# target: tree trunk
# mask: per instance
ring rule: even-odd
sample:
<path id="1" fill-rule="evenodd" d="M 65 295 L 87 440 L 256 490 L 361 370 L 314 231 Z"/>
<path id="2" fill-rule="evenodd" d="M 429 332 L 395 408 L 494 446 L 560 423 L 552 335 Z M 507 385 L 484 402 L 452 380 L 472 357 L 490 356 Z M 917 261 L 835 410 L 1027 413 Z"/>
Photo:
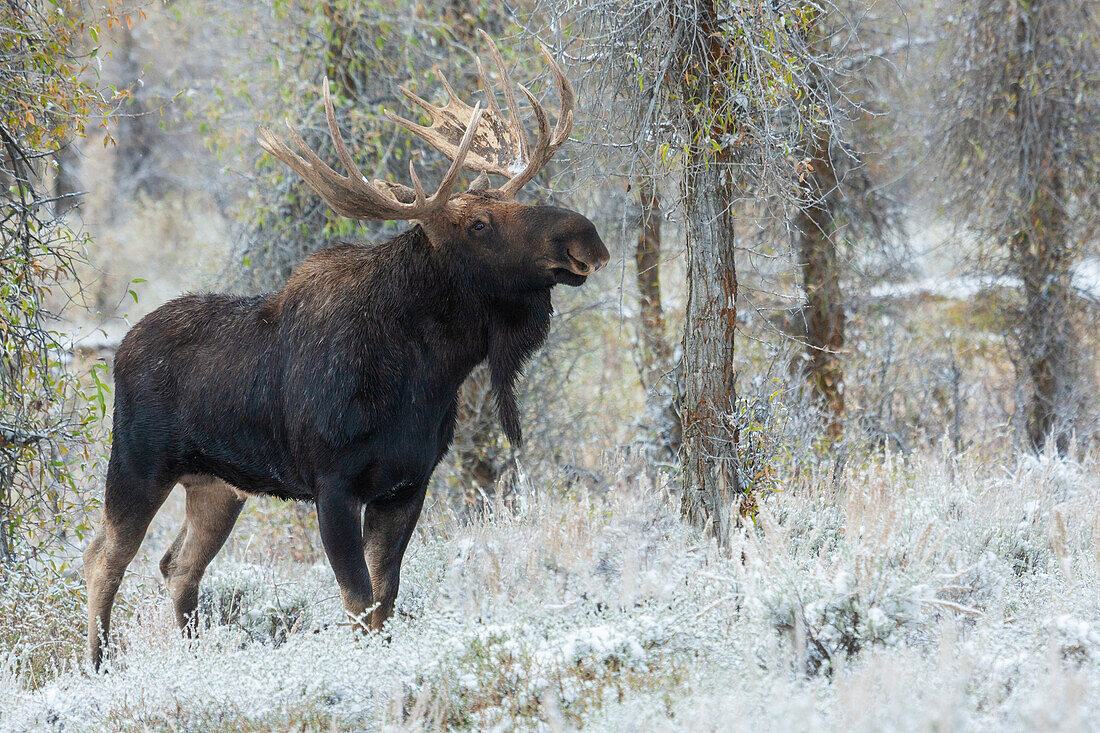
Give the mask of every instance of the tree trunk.
<path id="1" fill-rule="evenodd" d="M 1072 250 L 1067 241 L 1067 215 L 1062 202 L 1061 175 L 1052 167 L 1028 211 L 1029 227 L 1017 235 L 1013 251 L 1021 276 L 1024 294 L 1025 310 L 1021 332 L 1022 365 L 1030 387 L 1029 402 L 1026 408 L 1027 439 L 1035 450 L 1042 451 L 1048 440 L 1053 440 L 1059 453 L 1066 452 L 1072 427 L 1074 368 L 1071 276 Z"/>
<path id="2" fill-rule="evenodd" d="M 811 141 L 810 154 L 813 170 L 805 177 L 803 194 L 808 202 L 799 210 L 796 220 L 800 265 L 806 297 L 806 375 L 815 399 L 823 413 L 827 438 L 832 442 L 841 436 L 844 406 L 843 373 L 839 355 L 845 341 L 845 318 L 840 281 L 835 231 L 829 203 L 837 185 L 835 170 L 830 157 L 828 132 L 821 130 Z"/>
<path id="3" fill-rule="evenodd" d="M 682 365 L 684 392 L 681 399 L 683 488 L 681 500 L 681 514 L 697 526 L 707 528 L 722 547 L 727 544 L 734 517 L 734 499 L 741 495 L 736 464 L 738 435 L 731 418 L 735 409 L 735 371 L 734 358 L 737 286 L 731 165 L 722 140 L 736 123 L 723 113 L 725 85 L 731 72 L 721 36 L 718 13 L 713 0 L 693 0 L 689 3 L 678 3 L 673 12 L 674 23 L 685 23 L 687 32 L 680 78 L 683 104 L 681 109 L 687 134 L 682 193 L 686 231 L 688 298 L 686 307 Z"/>
<path id="4" fill-rule="evenodd" d="M 647 174 L 638 178 L 637 183 L 640 199 L 641 217 L 640 228 L 635 251 L 636 275 L 639 294 L 639 312 L 638 327 L 641 337 L 641 381 L 648 394 L 652 394 L 657 384 L 668 370 L 671 357 L 669 345 L 665 335 L 665 323 L 661 300 L 660 279 L 661 244 L 661 203 L 656 187 Z"/>
<path id="5" fill-rule="evenodd" d="M 681 508 L 683 516 L 698 526 L 708 527 L 724 547 L 732 527 L 734 498 L 741 494 L 735 466 L 737 435 L 731 420 L 735 407 L 735 369 L 734 362 L 737 284 L 735 261 L 735 218 L 730 206 L 732 198 L 728 169 L 702 150 L 689 151 L 684 179 L 688 291 L 683 348 L 684 393 L 681 408 L 683 427 L 682 461 L 684 480 Z"/>
<path id="6" fill-rule="evenodd" d="M 1072 404 L 1075 367 L 1072 316 L 1072 268 L 1074 252 L 1069 232 L 1064 173 L 1057 141 L 1063 136 L 1056 126 L 1070 123 L 1058 113 L 1053 91 L 1037 92 L 1027 83 L 1028 74 L 1039 62 L 1035 57 L 1037 41 L 1049 31 L 1040 24 L 1054 22 L 1050 7 L 1037 1 L 1019 11 L 1016 28 L 1016 50 L 1022 60 L 1012 87 L 1015 100 L 1015 118 L 1019 129 L 1021 170 L 1027 173 L 1020 178 L 1019 201 L 1026 209 L 1012 242 L 1010 256 L 1022 282 L 1025 308 L 1019 332 L 1022 375 L 1029 383 L 1029 402 L 1025 409 L 1027 438 L 1034 450 L 1043 450 L 1048 440 L 1053 440 L 1060 454 L 1067 450 L 1075 411 Z"/>
<path id="7" fill-rule="evenodd" d="M 651 175 L 647 171 L 636 179 L 640 200 L 640 229 L 635 248 L 636 279 L 639 293 L 638 344 L 640 376 L 645 395 L 645 424 L 649 437 L 647 441 L 647 464 L 652 471 L 661 465 L 675 465 L 682 443 L 682 427 L 678 410 L 680 368 L 673 369 L 671 349 L 665 333 L 665 322 L 661 299 L 660 275 L 662 210 L 658 191 Z"/>
<path id="8" fill-rule="evenodd" d="M 80 189 L 77 172 L 80 163 L 79 152 L 75 139 L 70 139 L 59 149 L 55 156 L 56 172 L 54 183 L 54 193 L 56 201 L 55 210 L 59 215 L 66 213 L 81 204 Z"/>
<path id="9" fill-rule="evenodd" d="M 159 131 L 147 113 L 143 87 L 140 81 L 142 70 L 139 54 L 140 50 L 132 30 L 124 25 L 120 30 L 120 37 L 117 57 L 120 64 L 118 75 L 124 85 L 130 85 L 131 96 L 126 100 L 116 123 L 114 157 L 114 170 L 115 194 L 112 198 L 111 216 L 119 217 L 130 202 L 142 192 L 156 196 L 164 192 L 158 168 L 157 147 Z"/>

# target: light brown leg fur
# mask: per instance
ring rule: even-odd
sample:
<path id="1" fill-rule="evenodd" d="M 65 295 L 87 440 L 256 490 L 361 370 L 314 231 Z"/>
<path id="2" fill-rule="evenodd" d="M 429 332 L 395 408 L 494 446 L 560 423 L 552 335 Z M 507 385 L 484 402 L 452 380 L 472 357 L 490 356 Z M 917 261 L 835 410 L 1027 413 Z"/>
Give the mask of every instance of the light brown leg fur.
<path id="1" fill-rule="evenodd" d="M 113 464 L 108 473 L 108 487 L 104 505 L 103 525 L 84 553 L 84 572 L 88 596 L 88 613 L 87 636 L 89 659 L 94 669 L 98 670 L 102 661 L 104 645 L 108 636 L 112 607 L 125 570 L 136 554 L 152 519 L 170 492 L 173 484 L 157 487 L 121 487 Z"/>
<path id="2" fill-rule="evenodd" d="M 207 476 L 188 476 L 181 479 L 186 491 L 186 518 L 184 526 L 160 562 L 160 568 L 174 604 L 177 622 L 187 635 L 193 634 L 197 627 L 196 613 L 199 585 L 207 567 L 224 544 L 244 505 L 245 501 L 238 492 L 221 480 Z"/>
<path id="3" fill-rule="evenodd" d="M 380 630 L 388 619 L 392 616 L 399 587 L 401 562 L 422 508 L 424 495 L 422 491 L 418 496 L 403 504 L 392 506 L 376 506 L 368 505 L 364 507 L 364 548 L 372 589 L 373 599 L 377 604 L 371 615 L 369 627 L 373 630 Z"/>

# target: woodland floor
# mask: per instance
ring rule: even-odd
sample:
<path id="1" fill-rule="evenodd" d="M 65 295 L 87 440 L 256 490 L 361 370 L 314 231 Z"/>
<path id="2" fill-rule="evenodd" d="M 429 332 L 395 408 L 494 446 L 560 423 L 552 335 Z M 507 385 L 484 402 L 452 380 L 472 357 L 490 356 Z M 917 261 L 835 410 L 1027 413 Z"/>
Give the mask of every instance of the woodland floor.
<path id="1" fill-rule="evenodd" d="M 728 557 L 678 520 L 675 499 L 649 481 L 639 466 L 623 460 L 615 485 L 599 494 L 558 486 L 523 487 L 518 505 L 463 524 L 427 513 L 407 555 L 398 614 L 385 634 L 358 639 L 344 623 L 332 574 L 311 543 L 311 514 L 278 502 L 255 501 L 203 584 L 207 626 L 198 640 L 184 640 L 175 629 L 155 565 L 178 521 L 178 505 L 161 513 L 125 583 L 109 674 L 90 676 L 78 660 L 83 613 L 78 582 L 8 584 L 0 603 L 0 730 L 306 730 L 446 727 L 623 730 L 1100 730 L 1100 472 L 1095 464 L 1025 457 L 993 460 L 928 454 L 901 459 L 877 454 L 821 476 L 790 477 L 786 490 L 766 497 L 756 524 L 733 537 Z"/>

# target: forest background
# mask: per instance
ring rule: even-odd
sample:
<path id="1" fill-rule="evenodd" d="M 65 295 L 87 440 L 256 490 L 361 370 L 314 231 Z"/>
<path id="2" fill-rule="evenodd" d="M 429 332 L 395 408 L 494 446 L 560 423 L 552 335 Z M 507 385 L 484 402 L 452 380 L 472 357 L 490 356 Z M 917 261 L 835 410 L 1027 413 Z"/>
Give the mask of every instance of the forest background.
<path id="1" fill-rule="evenodd" d="M 1086 0 L 788 0 L 589 0 L 150 3 L 11 0 L 0 9 L 0 330 L 0 690 L 0 728 L 241 728 L 405 726 L 713 726 L 735 714 L 766 728 L 815 720 L 829 728 L 1100 726 L 1100 426 L 1098 189 L 1100 45 L 1094 3 Z M 535 41 L 542 40 L 570 77 L 579 98 L 573 135 L 527 196 L 579 210 L 597 224 L 613 259 L 584 289 L 556 289 L 553 333 L 521 384 L 525 445 L 511 446 L 499 430 L 485 372 L 463 385 L 457 441 L 434 477 L 390 639 L 355 641 L 343 626 L 309 506 L 254 500 L 203 587 L 210 628 L 193 642 L 174 637 L 155 563 L 183 514 L 174 498 L 152 529 L 123 595 L 122 647 L 107 679 L 88 678 L 82 665 L 80 552 L 95 521 L 109 447 L 112 354 L 130 324 L 179 293 L 203 289 L 253 294 L 278 288 L 307 253 L 337 241 L 380 241 L 403 227 L 342 220 L 255 142 L 257 128 L 290 119 L 321 154 L 335 160 L 322 110 L 321 79 L 331 80 L 345 139 L 369 175 L 403 182 L 410 157 L 429 179 L 442 173 L 441 159 L 387 121 L 383 109 L 407 112 L 398 84 L 440 101 L 442 76 L 466 99 L 477 99 L 478 28 L 496 38 L 513 73 L 552 109 L 558 103 Z"/>

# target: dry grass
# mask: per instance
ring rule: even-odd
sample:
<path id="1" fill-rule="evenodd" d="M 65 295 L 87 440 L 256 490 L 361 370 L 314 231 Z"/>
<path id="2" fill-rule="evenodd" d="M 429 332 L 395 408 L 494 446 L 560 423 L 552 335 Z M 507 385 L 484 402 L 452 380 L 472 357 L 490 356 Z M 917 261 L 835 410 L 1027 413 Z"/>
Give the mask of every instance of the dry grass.
<path id="1" fill-rule="evenodd" d="M 67 592 L 28 595 L 43 610 L 22 615 L 6 596 L 2 626 L 17 630 L 0 641 L 0 729 L 287 730 L 389 728 L 531 728 L 654 729 L 821 727 L 828 730 L 1087 729 L 1100 725 L 1100 610 L 1096 603 L 1100 554 L 1100 477 L 1094 463 L 1020 457 L 995 465 L 970 455 L 929 454 L 906 459 L 881 455 L 850 463 L 838 477 L 808 473 L 762 503 L 758 524 L 735 534 L 729 559 L 678 521 L 673 497 L 645 482 L 639 464 L 623 459 L 613 485 L 601 494 L 552 483 L 521 489 L 519 506 L 462 525 L 442 512 L 429 512 L 410 550 L 397 614 L 386 635 L 358 639 L 344 625 L 329 568 L 311 555 L 299 563 L 294 538 L 279 543 L 274 503 L 246 519 L 204 583 L 204 607 L 211 622 L 197 641 L 179 638 L 153 567 L 174 523 L 153 529 L 144 558 L 124 585 L 125 604 L 110 674 L 97 677 L 72 667 L 71 643 L 44 655 L 23 640 L 78 626 L 82 611 Z"/>

